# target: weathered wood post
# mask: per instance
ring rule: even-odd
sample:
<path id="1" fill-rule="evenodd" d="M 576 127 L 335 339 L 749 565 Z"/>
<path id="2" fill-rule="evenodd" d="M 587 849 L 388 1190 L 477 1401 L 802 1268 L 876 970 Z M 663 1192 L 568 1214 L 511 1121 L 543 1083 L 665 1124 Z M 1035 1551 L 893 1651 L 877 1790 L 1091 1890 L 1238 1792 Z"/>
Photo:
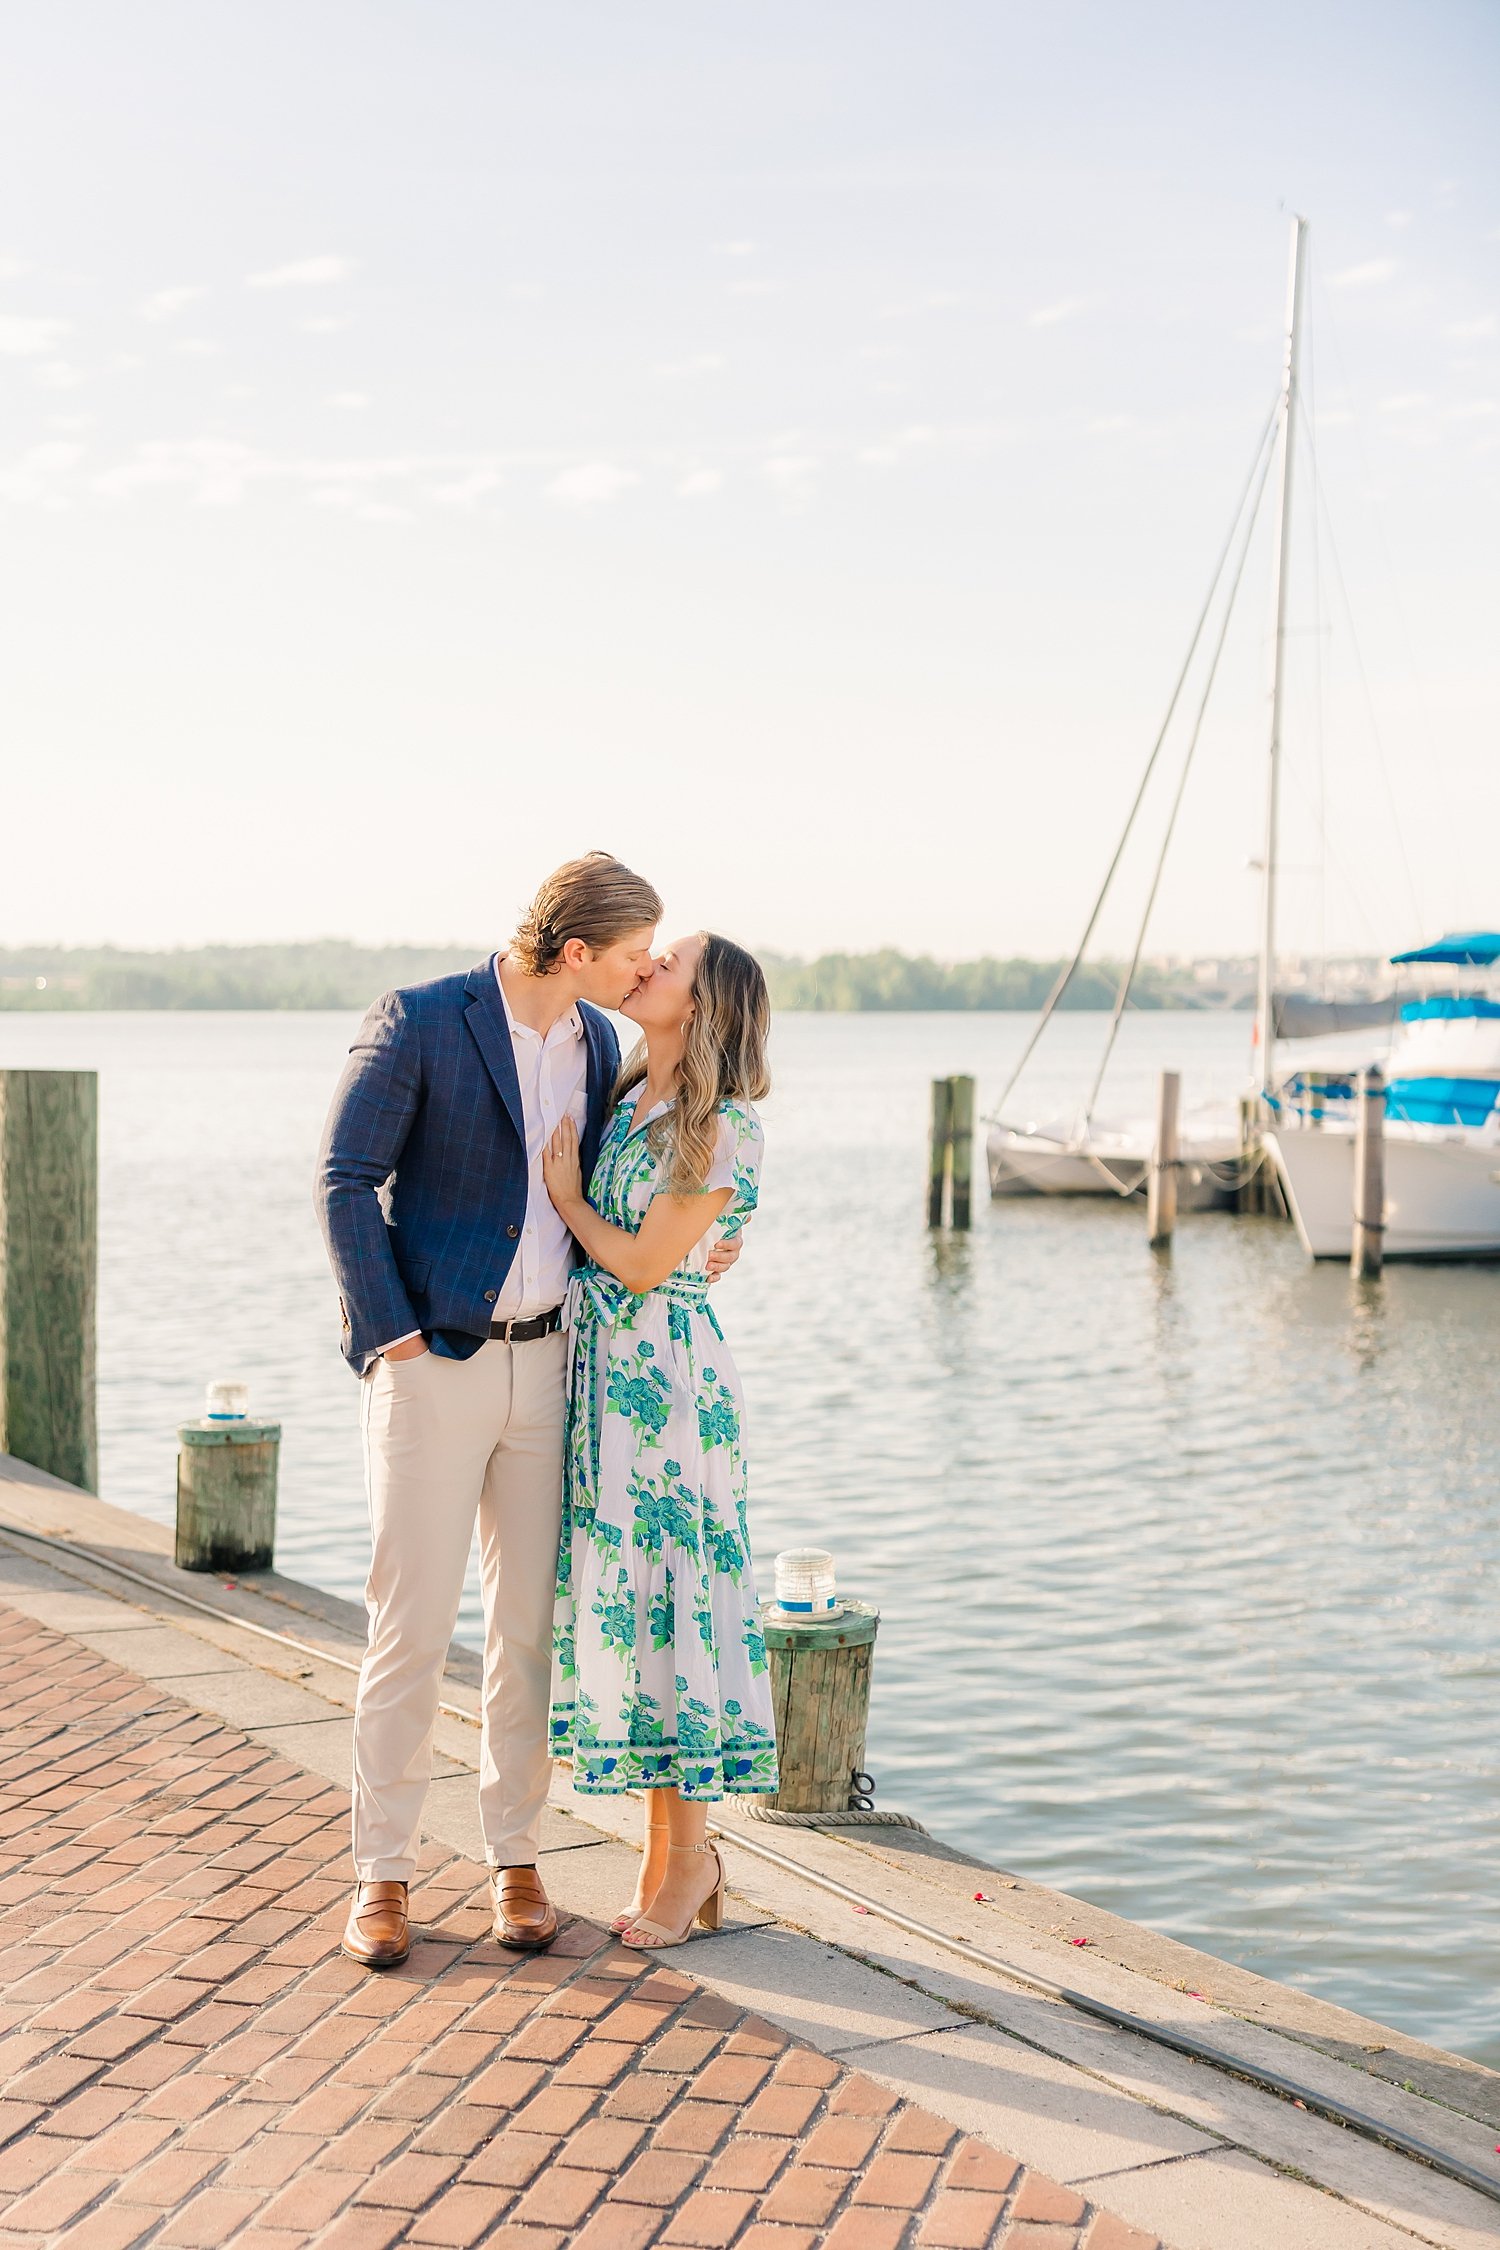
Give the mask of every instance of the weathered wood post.
<path id="1" fill-rule="evenodd" d="M 96 1341 L 98 1093 L 95 1071 L 0 1070 L 0 1449 L 91 1492 L 97 1489 Z"/>
<path id="2" fill-rule="evenodd" d="M 274 1545 L 280 1425 L 243 1418 L 204 1418 L 179 1429 L 175 1561 L 182 1569 L 236 1573 L 271 1568 Z"/>
<path id="3" fill-rule="evenodd" d="M 1358 1278 L 1374 1278 L 1382 1271 L 1385 1221 L 1384 1148 L 1383 1138 L 1386 1104 L 1386 1088 L 1382 1069 L 1377 1065 L 1359 1073 L 1354 1172 L 1353 1225 L 1350 1271 Z"/>
<path id="4" fill-rule="evenodd" d="M 1159 1074 L 1155 1142 L 1148 1182 L 1147 1204 L 1149 1245 L 1153 1248 L 1170 1247 L 1175 1225 L 1177 1208 L 1179 1073 L 1165 1070 Z"/>
<path id="5" fill-rule="evenodd" d="M 968 1230 L 971 1225 L 971 1207 L 976 1098 L 975 1080 L 971 1077 L 959 1075 L 949 1079 L 949 1108 L 951 1203 L 951 1224 L 954 1229 Z"/>
<path id="6" fill-rule="evenodd" d="M 950 1168 L 952 1081 L 946 1078 L 932 1080 L 928 1199 L 928 1226 L 938 1228 L 943 1225 L 945 1185 Z"/>
<path id="7" fill-rule="evenodd" d="M 1239 1179 L 1236 1194 L 1236 1210 L 1244 1216 L 1256 1210 L 1256 1194 L 1258 1183 L 1257 1151 L 1259 1139 L 1258 1113 L 1261 1105 L 1257 1096 L 1240 1096 L 1239 1105 L 1239 1134 L 1240 1144 Z"/>
<path id="8" fill-rule="evenodd" d="M 873 1652 L 880 1612 L 872 1605 L 844 1597 L 841 1615 L 787 1623 L 769 1600 L 760 1605 L 771 1674 L 779 1775 L 779 1791 L 758 1800 L 768 1807 L 788 1812 L 831 1813 L 848 1811 L 852 1798 L 866 1794 L 854 1784 L 863 1771 Z"/>

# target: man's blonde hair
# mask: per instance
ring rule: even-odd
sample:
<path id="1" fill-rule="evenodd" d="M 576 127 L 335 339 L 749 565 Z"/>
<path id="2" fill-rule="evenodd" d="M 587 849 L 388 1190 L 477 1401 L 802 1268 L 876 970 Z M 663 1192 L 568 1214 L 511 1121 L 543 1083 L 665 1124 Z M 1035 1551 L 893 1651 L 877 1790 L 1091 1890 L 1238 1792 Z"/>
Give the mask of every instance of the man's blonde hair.
<path id="1" fill-rule="evenodd" d="M 509 956 L 526 974 L 540 977 L 550 974 L 557 966 L 566 942 L 577 937 L 594 952 L 603 951 L 631 932 L 659 923 L 663 913 L 662 901 L 653 887 L 607 852 L 593 851 L 562 865 L 543 882 L 519 923 Z"/>

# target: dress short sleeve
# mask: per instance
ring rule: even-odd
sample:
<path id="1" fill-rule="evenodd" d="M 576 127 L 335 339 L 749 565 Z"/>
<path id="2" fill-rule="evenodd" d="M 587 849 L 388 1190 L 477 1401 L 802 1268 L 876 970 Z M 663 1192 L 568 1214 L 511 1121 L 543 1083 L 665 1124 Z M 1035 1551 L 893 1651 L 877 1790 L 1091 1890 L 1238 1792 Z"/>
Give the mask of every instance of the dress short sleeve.
<path id="1" fill-rule="evenodd" d="M 758 1116 L 750 1105 L 732 1102 L 721 1105 L 715 1154 L 704 1183 L 704 1193 L 730 1188 L 734 1193 L 718 1222 L 720 1240 L 739 1234 L 756 1209 L 764 1146 L 764 1131 Z"/>

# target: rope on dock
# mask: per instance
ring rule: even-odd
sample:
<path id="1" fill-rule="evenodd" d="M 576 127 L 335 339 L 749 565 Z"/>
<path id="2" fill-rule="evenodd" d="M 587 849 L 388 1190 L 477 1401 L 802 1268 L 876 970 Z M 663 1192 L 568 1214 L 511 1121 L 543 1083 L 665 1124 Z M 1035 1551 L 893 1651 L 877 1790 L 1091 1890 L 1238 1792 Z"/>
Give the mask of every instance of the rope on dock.
<path id="1" fill-rule="evenodd" d="M 760 1806 L 750 1798 L 734 1808 L 742 1818 L 760 1823 L 811 1828 L 870 1826 L 901 1827 L 925 1836 L 931 1833 L 919 1820 L 903 1813 L 888 1810 L 860 1809 L 826 1812 L 795 1812 Z"/>

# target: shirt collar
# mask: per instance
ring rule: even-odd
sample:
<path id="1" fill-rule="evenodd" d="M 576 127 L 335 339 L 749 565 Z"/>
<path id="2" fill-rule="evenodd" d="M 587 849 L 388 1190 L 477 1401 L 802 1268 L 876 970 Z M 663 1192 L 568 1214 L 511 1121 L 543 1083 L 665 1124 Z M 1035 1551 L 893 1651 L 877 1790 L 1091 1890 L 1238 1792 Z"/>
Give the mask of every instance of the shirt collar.
<path id="1" fill-rule="evenodd" d="M 505 955 L 498 952 L 495 958 L 495 977 L 509 1029 L 513 1038 L 518 1031 L 533 1038 L 541 1037 L 532 1028 L 518 1022 L 513 1012 L 500 975 L 500 965 Z M 553 1032 L 565 1026 L 576 1041 L 584 1038 L 584 1027 L 577 1003 L 553 1026 Z M 545 1037 L 553 1036 L 550 1031 Z"/>

